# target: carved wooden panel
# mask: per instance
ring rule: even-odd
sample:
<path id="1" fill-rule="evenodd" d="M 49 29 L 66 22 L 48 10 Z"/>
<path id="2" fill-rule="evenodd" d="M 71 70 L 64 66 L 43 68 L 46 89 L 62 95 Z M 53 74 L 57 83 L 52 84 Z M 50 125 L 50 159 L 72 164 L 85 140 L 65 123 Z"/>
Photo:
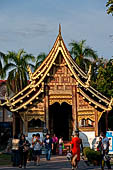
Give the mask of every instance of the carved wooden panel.
<path id="1" fill-rule="evenodd" d="M 64 90 L 64 86 L 62 85 L 58 85 L 57 88 L 59 90 Z"/>
<path id="2" fill-rule="evenodd" d="M 70 85 L 66 85 L 65 88 L 65 90 L 72 90 L 72 86 Z"/>
<path id="3" fill-rule="evenodd" d="M 81 95 L 79 94 L 78 100 L 79 98 L 79 104 L 78 108 L 80 109 L 84 108 L 85 109 L 91 109 L 91 107 L 94 111 L 94 108 L 88 103 L 90 102 L 85 101 L 85 98 Z"/>
<path id="4" fill-rule="evenodd" d="M 72 74 L 65 61 L 62 55 L 60 53 L 57 59 L 57 61 L 55 61 L 55 63 L 52 68 L 51 67 L 50 73 L 55 73 L 51 75 L 50 74 L 50 79 L 49 83 L 47 83 L 49 86 L 49 93 L 50 95 L 54 93 L 55 94 L 59 93 L 60 90 L 63 94 L 66 94 L 66 91 L 68 95 L 70 93 L 72 96 L 72 86 L 73 82 L 75 85 L 76 81 L 75 79 L 71 77 L 72 75 Z"/>

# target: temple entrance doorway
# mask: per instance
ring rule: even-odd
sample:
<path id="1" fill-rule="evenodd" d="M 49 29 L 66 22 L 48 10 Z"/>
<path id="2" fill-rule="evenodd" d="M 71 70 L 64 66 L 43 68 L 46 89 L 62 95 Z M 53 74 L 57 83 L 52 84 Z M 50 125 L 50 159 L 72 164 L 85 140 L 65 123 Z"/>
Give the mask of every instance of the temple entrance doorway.
<path id="1" fill-rule="evenodd" d="M 49 119 L 50 117 L 49 121 L 50 119 L 49 125 L 50 123 L 50 130 L 51 134 L 54 134 L 55 133 L 57 137 L 58 137 L 62 136 L 64 141 L 70 140 L 70 139 L 72 132 L 72 106 L 64 102 L 64 103 L 61 104 L 61 105 L 58 103 L 54 103 L 54 104 L 50 106 L 49 111 Z"/>

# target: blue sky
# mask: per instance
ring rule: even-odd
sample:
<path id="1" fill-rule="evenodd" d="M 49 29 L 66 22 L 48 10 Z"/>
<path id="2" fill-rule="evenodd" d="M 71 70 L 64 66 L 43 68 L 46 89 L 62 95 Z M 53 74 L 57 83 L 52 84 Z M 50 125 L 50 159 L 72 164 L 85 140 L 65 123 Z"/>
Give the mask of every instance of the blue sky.
<path id="1" fill-rule="evenodd" d="M 65 43 L 69 49 L 68 45 L 72 40 L 79 41 L 85 39 L 86 41 L 86 45 L 88 45 L 94 49 L 100 57 L 108 58 L 110 59 L 113 55 L 113 42 L 111 37 L 109 36 L 113 34 L 113 16 L 107 15 L 106 10 L 106 0 L 0 0 L 0 51 L 7 53 L 7 51 L 17 51 L 24 48 L 27 53 L 31 53 L 36 56 L 41 52 L 48 53 L 52 47 L 55 40 L 57 36 L 58 32 L 59 23 L 61 24 L 62 30 L 62 35 Z"/>

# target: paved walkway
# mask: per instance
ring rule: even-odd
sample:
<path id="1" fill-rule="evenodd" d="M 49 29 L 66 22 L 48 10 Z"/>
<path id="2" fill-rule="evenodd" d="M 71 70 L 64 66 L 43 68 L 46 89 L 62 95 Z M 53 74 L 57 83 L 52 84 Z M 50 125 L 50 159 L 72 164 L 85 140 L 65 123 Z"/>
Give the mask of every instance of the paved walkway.
<path id="1" fill-rule="evenodd" d="M 46 159 L 45 158 L 41 158 L 40 166 L 34 166 L 34 164 L 35 163 L 31 162 L 27 164 L 27 168 L 26 169 L 34 170 L 38 169 L 36 170 L 59 170 L 57 169 L 62 170 L 71 170 L 71 166 L 69 161 L 67 161 L 66 156 L 52 156 L 50 161 L 46 161 Z M 78 168 L 77 170 L 100 170 L 100 167 L 87 166 L 85 162 L 82 159 L 79 163 Z M 19 168 L 8 166 L 10 167 L 0 167 L 0 170 L 5 170 L 3 169 L 9 170 L 13 170 L 11 169 L 18 170 Z"/>

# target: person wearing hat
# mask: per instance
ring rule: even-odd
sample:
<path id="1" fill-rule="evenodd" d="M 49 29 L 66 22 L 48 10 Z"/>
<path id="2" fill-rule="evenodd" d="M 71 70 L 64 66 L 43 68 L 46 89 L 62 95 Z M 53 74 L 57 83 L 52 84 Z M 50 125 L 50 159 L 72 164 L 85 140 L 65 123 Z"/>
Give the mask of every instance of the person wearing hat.
<path id="1" fill-rule="evenodd" d="M 71 144 L 72 158 L 71 162 L 72 166 L 72 170 L 74 170 L 74 168 L 77 168 L 78 163 L 80 160 L 80 145 L 82 144 L 82 140 L 79 138 L 79 131 L 77 131 L 79 130 L 75 131 L 74 136 L 72 139 Z"/>

